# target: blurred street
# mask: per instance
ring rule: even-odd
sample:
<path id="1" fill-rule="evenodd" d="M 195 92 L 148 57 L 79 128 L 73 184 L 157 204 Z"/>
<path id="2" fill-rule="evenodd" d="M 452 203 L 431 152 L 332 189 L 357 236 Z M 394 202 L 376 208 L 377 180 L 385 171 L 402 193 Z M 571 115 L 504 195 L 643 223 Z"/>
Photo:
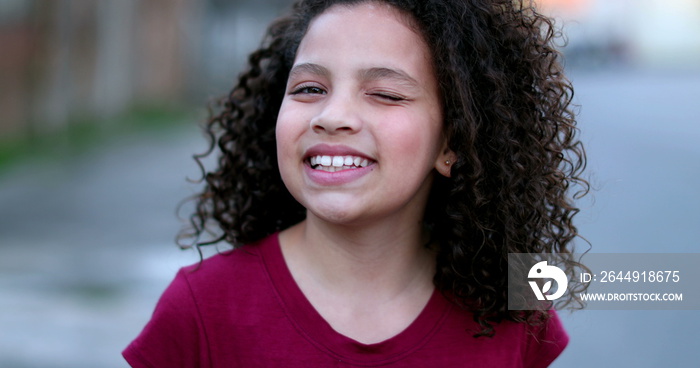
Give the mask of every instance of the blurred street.
<path id="1" fill-rule="evenodd" d="M 116 139 L 80 154 L 27 162 L 0 174 L 0 368 L 125 367 L 120 352 L 147 322 L 158 297 L 180 266 L 198 261 L 193 251 L 178 251 L 173 240 L 181 224 L 174 214 L 178 203 L 197 189 L 185 179 L 198 177 L 198 170 L 190 155 L 203 151 L 207 144 L 195 126 L 166 132 L 149 132 Z M 700 185 L 700 115 L 695 106 L 700 93 L 700 73 L 606 71 L 573 74 L 577 103 L 581 105 L 580 124 L 589 155 L 589 173 L 596 192 L 581 202 L 583 210 L 578 220 L 582 234 L 593 244 L 593 252 L 698 252 L 700 196 L 696 193 Z M 697 329 L 700 324 L 700 311 L 582 311 L 561 313 L 572 342 L 553 367 L 693 367 L 700 345 Z"/>
<path id="2" fill-rule="evenodd" d="M 80 154 L 26 163 L 0 175 L 0 367 L 125 367 L 119 353 L 147 321 L 159 295 L 179 266 L 195 262 L 199 257 L 193 252 L 180 252 L 173 243 L 180 224 L 174 215 L 177 204 L 195 190 L 184 178 L 197 178 L 197 168 L 190 158 L 193 153 L 202 151 L 206 145 L 197 128 L 180 129 L 172 132 L 152 132 L 118 138 Z"/>
<path id="3" fill-rule="evenodd" d="M 589 158 L 588 172 L 593 189 L 591 197 L 581 200 L 582 212 L 577 219 L 581 234 L 592 243 L 592 253 L 698 253 L 700 242 L 700 195 L 696 192 L 700 185 L 700 114 L 695 107 L 700 94 L 700 71 L 684 72 L 679 70 L 662 72 L 636 71 L 610 71 L 586 74 L 571 74 L 576 93 L 575 102 L 581 105 L 579 122 Z M 585 311 L 563 312 L 561 316 L 571 338 L 570 345 L 552 367 L 694 367 L 700 346 L 697 329 L 700 324 L 700 311 Z M 581 251 L 586 249 L 584 242 L 578 242 Z M 696 286 L 694 292 L 700 292 L 700 286 Z"/>

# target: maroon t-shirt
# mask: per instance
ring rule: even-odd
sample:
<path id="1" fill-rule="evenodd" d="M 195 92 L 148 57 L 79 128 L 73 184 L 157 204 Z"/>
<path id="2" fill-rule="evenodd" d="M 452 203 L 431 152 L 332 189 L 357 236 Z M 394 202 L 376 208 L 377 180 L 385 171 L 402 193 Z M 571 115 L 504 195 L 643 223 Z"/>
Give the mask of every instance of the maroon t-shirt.
<path id="1" fill-rule="evenodd" d="M 471 313 L 461 310 L 436 291 L 415 321 L 401 333 L 385 341 L 374 344 L 363 344 L 336 332 L 320 315 L 305 297 L 293 279 L 282 255 L 276 234 L 258 243 L 207 259 L 202 264 L 183 268 L 161 297 L 150 321 L 138 337 L 122 353 L 132 367 L 282 367 L 289 368 L 336 367 L 547 367 L 561 352 L 568 342 L 568 337 L 555 313 L 545 325 L 533 327 L 526 324 L 506 322 L 497 325 L 494 338 L 474 338 L 473 334 L 481 328 L 472 319 Z"/>

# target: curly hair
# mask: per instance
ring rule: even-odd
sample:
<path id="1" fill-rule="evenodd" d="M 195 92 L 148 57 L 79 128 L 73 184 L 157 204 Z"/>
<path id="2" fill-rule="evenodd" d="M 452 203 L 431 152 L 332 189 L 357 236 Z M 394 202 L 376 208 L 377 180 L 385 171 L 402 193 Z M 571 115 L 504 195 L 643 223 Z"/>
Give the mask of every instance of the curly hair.
<path id="1" fill-rule="evenodd" d="M 219 149 L 218 167 L 209 173 L 203 169 L 204 191 L 196 197 L 196 209 L 190 218 L 190 225 L 179 236 L 181 247 L 198 247 L 225 241 L 236 247 L 256 241 L 305 219 L 305 209 L 290 195 L 281 179 L 277 164 L 275 124 L 296 51 L 311 21 L 326 9 L 337 4 L 349 5 L 370 1 L 387 3 L 408 15 L 425 39 L 434 60 L 444 116 L 444 131 L 450 148 L 457 156 L 449 179 L 436 174 L 424 220 L 438 249 L 435 286 L 458 305 L 471 311 L 482 327 L 481 335 L 493 335 L 493 324 L 505 319 L 539 324 L 549 314 L 536 311 L 509 311 L 507 307 L 507 253 L 551 254 L 565 264 L 569 276 L 582 265 L 569 257 L 578 232 L 571 219 L 579 212 L 573 200 L 589 192 L 588 183 L 582 176 L 586 161 L 585 151 L 577 135 L 578 131 L 572 106 L 573 88 L 565 76 L 554 41 L 557 37 L 552 20 L 538 13 L 531 2 L 507 0 L 301 0 L 295 4 L 291 15 L 279 19 L 270 26 L 262 46 L 250 55 L 248 69 L 240 76 L 237 84 L 219 105 L 220 111 L 209 119 L 206 128 L 211 144 L 208 151 L 194 157 L 199 162 Z M 213 239 L 202 240 L 203 233 L 214 233 Z M 563 305 L 577 302 L 570 298 Z"/>

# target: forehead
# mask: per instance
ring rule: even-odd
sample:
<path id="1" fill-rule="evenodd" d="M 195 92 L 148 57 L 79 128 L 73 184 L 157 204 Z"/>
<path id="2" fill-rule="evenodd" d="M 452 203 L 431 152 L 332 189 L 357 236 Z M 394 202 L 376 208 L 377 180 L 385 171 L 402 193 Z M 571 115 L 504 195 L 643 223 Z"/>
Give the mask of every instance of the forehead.
<path id="1" fill-rule="evenodd" d="M 406 27 L 415 31 L 419 36 L 421 33 L 417 21 L 413 15 L 409 12 L 396 6 L 392 5 L 387 2 L 376 0 L 367 0 L 354 3 L 341 3 L 332 5 L 316 16 L 312 20 L 312 22 L 321 15 L 328 13 L 351 13 L 359 11 L 368 11 L 374 15 L 379 22 L 381 19 L 389 17 L 402 23 Z"/>
<path id="2" fill-rule="evenodd" d="M 371 1 L 350 5 L 334 5 L 327 9 L 312 20 L 307 31 L 298 48 L 295 63 L 316 62 L 320 59 L 340 55 L 363 59 L 368 64 L 382 62 L 386 63 L 399 62 L 415 62 L 433 64 L 430 51 L 414 20 L 411 15 L 384 3 Z"/>

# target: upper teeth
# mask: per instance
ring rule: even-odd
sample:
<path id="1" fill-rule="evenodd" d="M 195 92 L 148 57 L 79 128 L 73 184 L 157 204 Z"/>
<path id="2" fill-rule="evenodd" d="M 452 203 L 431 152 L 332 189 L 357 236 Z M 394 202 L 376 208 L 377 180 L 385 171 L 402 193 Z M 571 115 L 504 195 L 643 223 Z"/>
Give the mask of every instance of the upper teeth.
<path id="1" fill-rule="evenodd" d="M 311 156 L 310 161 L 311 166 L 317 166 L 317 165 L 329 167 L 337 167 L 350 166 L 363 167 L 368 166 L 370 160 L 355 156 L 324 156 L 321 155 L 317 156 Z"/>

